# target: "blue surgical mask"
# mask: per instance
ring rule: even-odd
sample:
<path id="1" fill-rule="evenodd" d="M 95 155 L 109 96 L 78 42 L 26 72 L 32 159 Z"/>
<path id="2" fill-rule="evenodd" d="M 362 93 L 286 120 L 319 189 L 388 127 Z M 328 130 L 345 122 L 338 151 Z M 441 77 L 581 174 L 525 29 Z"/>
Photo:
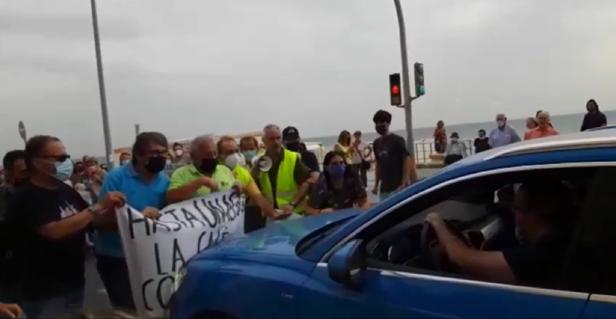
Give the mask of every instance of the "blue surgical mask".
<path id="1" fill-rule="evenodd" d="M 346 169 L 346 165 L 344 164 L 336 164 L 332 165 L 329 165 L 328 170 L 328 172 L 331 178 L 336 179 L 340 179 L 344 177 L 344 174 Z"/>
<path id="2" fill-rule="evenodd" d="M 242 152 L 242 153 L 247 161 L 250 162 L 251 162 L 254 157 L 257 156 L 257 151 L 255 150 L 249 150 Z"/>
<path id="3" fill-rule="evenodd" d="M 73 172 L 73 163 L 70 158 L 68 158 L 63 162 L 59 163 L 57 162 L 53 165 L 55 165 L 55 172 L 54 177 L 63 182 L 69 179 L 71 176 Z"/>

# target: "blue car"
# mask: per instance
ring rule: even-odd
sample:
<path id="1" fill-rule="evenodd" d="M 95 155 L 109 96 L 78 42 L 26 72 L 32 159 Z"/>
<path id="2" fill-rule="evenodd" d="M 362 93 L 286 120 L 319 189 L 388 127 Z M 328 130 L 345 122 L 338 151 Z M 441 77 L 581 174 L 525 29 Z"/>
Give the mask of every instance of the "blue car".
<path id="1" fill-rule="evenodd" d="M 581 318 L 616 317 L 616 131 L 608 129 L 528 141 L 484 152 L 451 165 L 432 177 L 420 181 L 364 212 L 349 210 L 281 223 L 222 244 L 193 257 L 184 269 L 170 308 L 172 318 L 513 318 Z M 478 279 L 462 270 L 450 261 L 430 224 L 424 222 L 429 213 L 438 212 L 456 235 L 477 250 L 502 250 L 517 244 L 512 199 L 520 184 L 537 179 L 557 179 L 570 195 L 561 199 L 570 203 L 574 214 L 569 216 L 566 246 L 549 277 L 531 283 L 518 281 L 507 283 Z"/>

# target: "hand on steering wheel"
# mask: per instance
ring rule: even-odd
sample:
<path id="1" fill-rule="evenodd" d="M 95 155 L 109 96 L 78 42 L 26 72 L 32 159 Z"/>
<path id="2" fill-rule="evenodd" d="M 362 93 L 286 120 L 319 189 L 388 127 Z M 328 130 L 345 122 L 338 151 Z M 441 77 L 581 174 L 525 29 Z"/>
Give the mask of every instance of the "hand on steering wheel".
<path id="1" fill-rule="evenodd" d="M 439 223 L 445 224 L 448 229 L 465 244 L 469 245 L 468 239 L 464 236 L 462 232 L 450 223 L 442 219 L 442 217 L 437 213 L 429 213 L 422 227 L 420 242 L 421 251 L 426 261 L 429 261 L 437 271 L 455 272 L 457 267 L 450 261 L 444 248 L 440 243 L 432 225 Z"/>

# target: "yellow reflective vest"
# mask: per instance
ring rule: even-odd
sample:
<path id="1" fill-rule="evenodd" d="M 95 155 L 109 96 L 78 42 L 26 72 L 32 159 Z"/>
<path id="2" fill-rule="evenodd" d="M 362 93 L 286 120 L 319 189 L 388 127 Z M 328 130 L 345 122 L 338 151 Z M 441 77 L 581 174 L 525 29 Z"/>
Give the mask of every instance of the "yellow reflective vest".
<path id="1" fill-rule="evenodd" d="M 276 195 L 275 202 L 278 208 L 281 208 L 291 203 L 296 195 L 299 189 L 294 177 L 295 167 L 298 160 L 298 153 L 289 151 L 283 148 L 283 157 L 278 168 L 278 172 L 276 182 Z M 274 203 L 273 193 L 271 183 L 270 184 L 269 172 L 261 172 L 259 176 L 259 180 L 262 192 L 264 196 Z M 298 207 L 293 211 L 299 212 L 302 210 Z"/>

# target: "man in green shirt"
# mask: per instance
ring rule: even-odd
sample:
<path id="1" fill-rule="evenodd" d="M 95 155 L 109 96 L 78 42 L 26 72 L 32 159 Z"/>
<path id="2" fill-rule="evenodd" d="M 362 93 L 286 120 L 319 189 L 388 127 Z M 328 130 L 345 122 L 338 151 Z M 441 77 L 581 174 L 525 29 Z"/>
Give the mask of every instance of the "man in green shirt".
<path id="1" fill-rule="evenodd" d="M 206 195 L 214 192 L 231 190 L 235 185 L 235 180 L 232 171 L 224 165 L 219 165 L 217 147 L 214 138 L 209 135 L 205 135 L 196 138 L 191 142 L 190 154 L 193 164 L 186 165 L 177 169 L 171 176 L 169 188 L 167 192 L 166 197 L 168 203 L 175 203 L 192 198 Z"/>

